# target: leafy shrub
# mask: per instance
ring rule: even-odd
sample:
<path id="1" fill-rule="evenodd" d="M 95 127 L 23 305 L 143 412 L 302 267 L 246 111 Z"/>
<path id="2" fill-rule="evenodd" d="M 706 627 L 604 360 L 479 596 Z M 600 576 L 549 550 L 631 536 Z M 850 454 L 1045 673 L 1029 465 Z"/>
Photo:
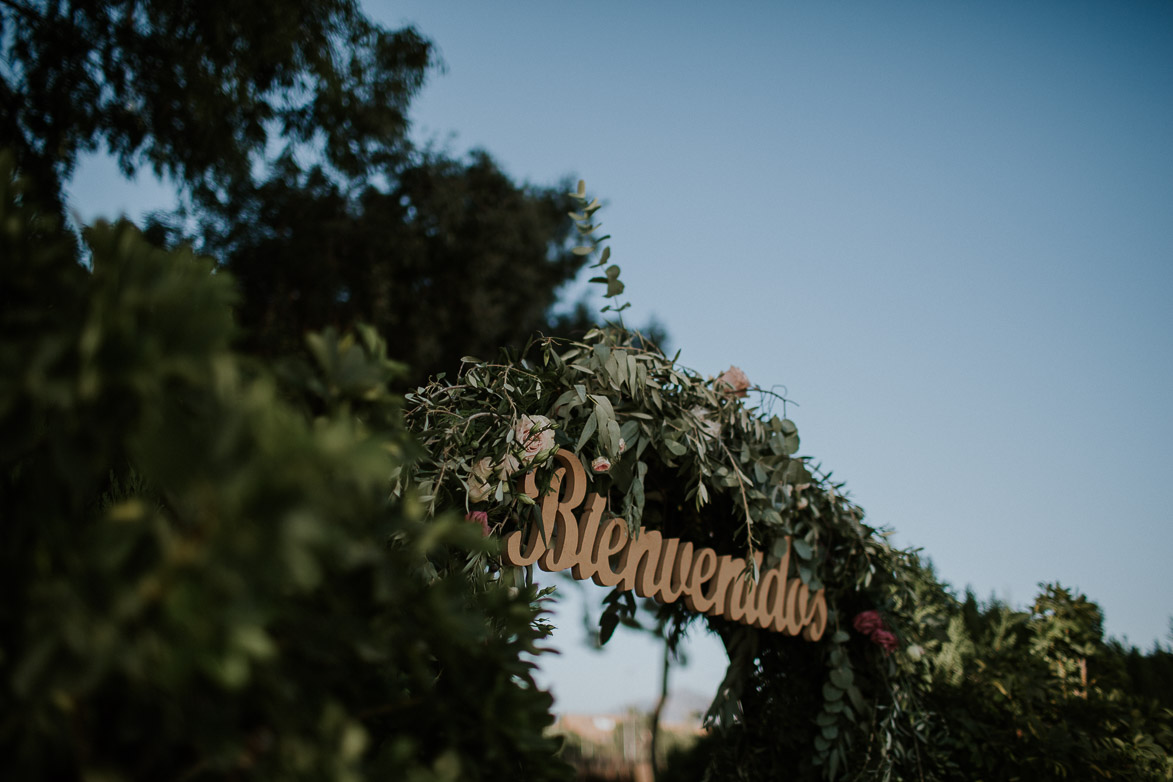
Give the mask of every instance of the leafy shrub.
<path id="1" fill-rule="evenodd" d="M 477 528 L 453 514 L 425 522 L 412 494 L 389 502 L 387 486 L 416 448 L 399 423 L 399 400 L 385 390 L 397 368 L 369 329 L 352 338 L 324 333 L 310 340 L 315 366 L 269 366 L 233 353 L 233 282 L 207 259 L 152 248 L 129 224 L 99 224 L 85 231 L 89 267 L 79 264 L 69 236 L 25 198 L 25 186 L 6 159 L 0 167 L 0 595 L 0 777 L 7 779 L 164 780 L 231 779 L 563 779 L 567 768 L 551 758 L 558 744 L 543 736 L 552 699 L 533 684 L 532 664 L 521 658 L 545 633 L 535 593 L 439 576 L 428 558 L 444 558 L 449 547 L 490 551 Z"/>

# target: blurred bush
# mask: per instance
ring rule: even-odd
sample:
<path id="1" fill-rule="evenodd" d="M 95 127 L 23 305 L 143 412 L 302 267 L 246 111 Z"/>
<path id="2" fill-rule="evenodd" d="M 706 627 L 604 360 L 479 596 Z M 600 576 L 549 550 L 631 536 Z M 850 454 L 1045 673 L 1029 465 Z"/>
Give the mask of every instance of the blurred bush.
<path id="1" fill-rule="evenodd" d="M 400 425 L 399 400 L 385 389 L 397 370 L 372 330 L 345 337 L 329 332 L 310 338 L 311 363 L 280 365 L 242 357 L 232 350 L 234 283 L 208 259 L 151 247 L 130 224 L 98 224 L 84 231 L 86 265 L 52 209 L 40 210 L 5 156 L 0 173 L 0 779 L 118 780 L 290 779 L 323 780 L 555 779 L 568 771 L 552 757 L 558 742 L 543 736 L 551 702 L 520 657 L 545 633 L 530 592 L 438 576 L 432 561 L 450 548 L 486 548 L 478 527 L 450 515 L 425 523 L 412 497 L 390 502 L 386 487 L 415 449 Z"/>

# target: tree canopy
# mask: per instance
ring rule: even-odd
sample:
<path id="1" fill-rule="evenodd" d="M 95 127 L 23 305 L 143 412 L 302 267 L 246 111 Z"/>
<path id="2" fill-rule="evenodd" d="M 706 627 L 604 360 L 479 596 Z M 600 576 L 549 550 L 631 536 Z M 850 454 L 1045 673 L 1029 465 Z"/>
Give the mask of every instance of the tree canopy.
<path id="1" fill-rule="evenodd" d="M 391 31 L 369 21 L 354 1 L 306 0 L 276 8 L 264 3 L 189 3 L 176 0 L 85 2 L 0 1 L 0 107 L 0 146 L 15 149 L 19 167 L 31 175 L 39 202 L 63 215 L 63 188 L 82 153 L 100 148 L 114 155 L 128 174 L 144 165 L 176 182 L 184 198 L 177 214 L 156 214 L 147 234 L 164 245 L 191 244 L 235 273 L 243 348 L 270 356 L 300 348 L 306 330 L 365 322 L 376 326 L 410 369 L 401 384 L 457 367 L 460 356 L 522 342 L 536 331 L 553 332 L 586 326 L 584 317 L 555 319 L 550 311 L 559 288 L 574 277 L 582 263 L 566 246 L 572 230 L 564 188 L 515 184 L 485 151 L 459 157 L 416 147 L 408 137 L 410 102 L 437 61 L 431 43 L 411 27 Z"/>
<path id="2" fill-rule="evenodd" d="M 59 207 L 61 183 L 70 176 L 80 153 L 105 147 L 128 172 L 146 163 L 157 173 L 171 175 L 201 201 L 225 197 L 252 179 L 254 165 L 275 145 L 283 153 L 310 146 L 344 176 L 357 177 L 403 156 L 408 106 L 434 58 L 431 45 L 411 27 L 391 32 L 368 21 L 354 0 L 295 0 L 276 9 L 271 3 L 243 0 L 190 3 L 171 0 L 6 0 L 0 4 L 0 37 L 5 55 L 0 66 L 0 101 L 4 116 L 0 145 L 15 148 L 19 166 L 34 176 L 38 196 Z"/>
<path id="3" fill-rule="evenodd" d="M 291 170 L 258 186 L 247 198 L 238 198 L 218 222 L 223 232 L 208 226 L 202 247 L 217 254 L 239 282 L 243 301 L 240 312 L 248 350 L 274 356 L 299 348 L 304 331 L 329 325 L 345 329 L 365 321 L 386 336 L 391 353 L 407 363 L 416 382 L 437 371 L 455 371 L 462 355 L 492 355 L 503 346 L 521 345 L 537 331 L 564 331 L 570 324 L 556 322 L 549 316 L 560 286 L 575 277 L 583 262 L 567 245 L 573 230 L 565 191 L 515 185 L 486 152 L 475 152 L 461 161 L 442 155 L 424 155 L 397 169 L 389 190 L 366 187 L 354 198 L 318 168 L 301 177 Z"/>

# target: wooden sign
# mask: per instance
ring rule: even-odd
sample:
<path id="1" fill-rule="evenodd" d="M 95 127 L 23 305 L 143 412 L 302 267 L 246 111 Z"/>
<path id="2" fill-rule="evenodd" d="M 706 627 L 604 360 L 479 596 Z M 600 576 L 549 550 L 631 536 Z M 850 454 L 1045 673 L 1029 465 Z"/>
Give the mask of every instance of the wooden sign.
<path id="1" fill-rule="evenodd" d="M 600 586 L 616 586 L 665 603 L 682 599 L 691 610 L 766 629 L 818 640 L 825 630 L 828 616 L 824 589 L 812 593 L 800 579 L 789 577 L 790 541 L 787 537 L 787 552 L 778 565 L 762 574 L 757 584 L 744 577 L 746 560 L 726 555 L 641 527 L 633 539 L 629 534 L 626 520 L 616 517 L 601 521 L 607 500 L 596 493 L 586 494 L 587 476 L 576 454 L 564 449 L 554 455 L 558 464 L 549 491 L 540 501 L 541 525 L 533 525 L 525 542 L 521 530 L 505 535 L 503 561 L 510 566 L 527 566 L 535 563 L 543 570 L 555 572 L 569 569 L 576 580 L 590 579 Z M 534 500 L 540 495 L 533 472 L 524 477 L 523 492 Z M 759 572 L 763 554 L 753 555 Z"/>

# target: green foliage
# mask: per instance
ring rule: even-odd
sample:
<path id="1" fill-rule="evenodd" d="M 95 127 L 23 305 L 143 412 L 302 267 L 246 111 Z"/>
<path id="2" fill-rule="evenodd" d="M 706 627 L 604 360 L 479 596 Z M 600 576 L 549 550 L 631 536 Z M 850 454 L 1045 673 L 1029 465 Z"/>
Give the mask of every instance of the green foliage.
<path id="1" fill-rule="evenodd" d="M 1173 713 L 1173 653 L 1170 649 L 1157 647 L 1145 655 L 1134 647 L 1126 650 L 1121 644 L 1110 644 L 1113 655 L 1120 663 L 1119 673 L 1122 688 L 1133 695 L 1148 700 Z"/>
<path id="2" fill-rule="evenodd" d="M 588 202 L 585 191 L 585 182 L 580 179 L 576 190 L 568 195 L 578 203 L 577 210 L 568 214 L 574 220 L 580 243 L 572 249 L 576 255 L 589 256 L 598 251 L 598 260 L 590 268 L 600 268 L 606 265 L 611 255 L 610 248 L 602 244 L 610 235 L 597 237 L 593 234 L 602 226 L 593 222 L 593 215 L 602 207 L 597 199 L 592 199 Z M 602 284 L 605 288 L 603 297 L 607 299 L 615 298 L 624 292 L 625 284 L 619 280 L 621 270 L 619 266 L 611 263 L 604 271 L 604 276 L 591 277 L 590 282 Z M 630 304 L 616 305 L 609 304 L 603 307 L 602 312 L 614 311 L 618 313 L 630 306 Z"/>
<path id="3" fill-rule="evenodd" d="M 560 779 L 569 769 L 551 758 L 558 744 L 543 736 L 552 699 L 536 687 L 523 652 L 534 652 L 547 630 L 537 613 L 539 594 L 486 582 L 473 591 L 464 578 L 436 576 L 437 566 L 456 551 L 492 552 L 476 528 L 453 514 L 426 520 L 413 493 L 388 504 L 387 483 L 414 450 L 386 384 L 397 368 L 372 330 L 344 337 L 328 332 L 311 339 L 312 364 L 275 370 L 232 352 L 234 285 L 211 261 L 151 247 L 130 225 L 97 225 L 85 232 L 93 268 L 78 266 L 69 237 L 30 202 L 6 160 L 0 175 L 0 594 L 0 778 L 155 780 L 164 779 Z"/>
<path id="4" fill-rule="evenodd" d="M 963 601 L 955 598 L 913 557 L 905 571 L 916 584 L 915 632 L 906 635 L 906 653 L 889 659 L 913 674 L 898 685 L 914 687 L 912 696 L 872 711 L 868 731 L 880 731 L 898 715 L 903 723 L 894 743 L 870 749 L 894 756 L 883 762 L 869 754 L 849 756 L 839 771 L 847 779 L 1000 780 L 1009 779 L 1134 780 L 1167 780 L 1173 777 L 1173 713 L 1153 702 L 1150 693 L 1137 692 L 1122 671 L 1126 664 L 1139 668 L 1162 664 L 1160 648 L 1147 656 L 1100 641 L 1098 608 L 1084 597 L 1057 586 L 1045 584 L 1033 611 L 1016 611 L 994 600 L 983 605 L 970 594 Z M 769 654 L 759 654 L 759 678 L 786 681 L 787 686 L 774 688 L 761 684 L 750 692 L 748 709 L 759 717 L 739 723 L 733 730 L 710 735 L 685 757 L 676 758 L 661 780 L 757 779 L 784 767 L 788 778 L 817 778 L 790 732 L 804 729 L 793 713 L 814 696 L 807 683 L 818 671 L 793 665 L 769 669 Z M 1068 638 L 1082 638 L 1088 681 L 1070 675 Z M 898 741 L 909 726 L 920 741 Z M 758 703 L 772 695 L 777 701 L 763 712 Z M 708 768 L 709 777 L 696 770 Z"/>
<path id="5" fill-rule="evenodd" d="M 1023 779 L 1169 779 L 1173 771 L 1169 750 L 1173 715 L 1130 690 L 1122 671 L 1124 656 L 1118 647 L 1102 642 L 1102 613 L 1093 602 L 1056 584 L 1045 584 L 1030 611 L 1019 611 L 995 600 L 983 604 L 970 593 L 959 601 L 937 581 L 930 568 L 917 572 L 917 649 L 920 703 L 926 717 L 922 729 L 931 737 L 921 761 L 924 778 Z"/>

